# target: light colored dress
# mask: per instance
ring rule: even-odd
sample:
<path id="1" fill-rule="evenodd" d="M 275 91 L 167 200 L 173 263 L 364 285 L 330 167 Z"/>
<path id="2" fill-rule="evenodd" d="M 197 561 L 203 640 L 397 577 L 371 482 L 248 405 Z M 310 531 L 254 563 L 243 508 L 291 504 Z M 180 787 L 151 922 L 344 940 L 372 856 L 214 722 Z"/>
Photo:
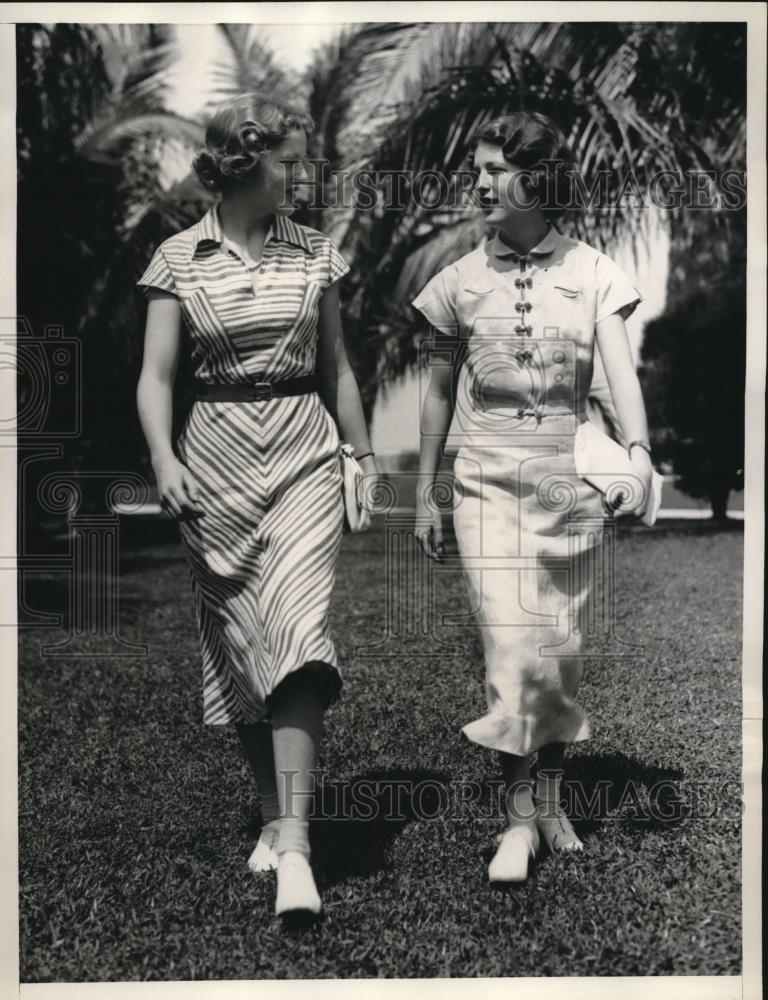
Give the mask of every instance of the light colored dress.
<path id="1" fill-rule="evenodd" d="M 206 516 L 179 523 L 190 567 L 202 651 L 204 723 L 257 722 L 269 715 L 268 698 L 288 675 L 305 665 L 329 679 L 329 700 L 336 698 L 342 681 L 328 625 L 328 612 L 343 524 L 339 440 L 336 425 L 316 392 L 304 395 L 243 402 L 195 402 L 176 445 L 177 453 L 196 478 Z M 349 270 L 334 243 L 322 234 L 277 215 L 268 234 L 260 264 L 256 269 L 224 240 L 215 206 L 196 224 L 162 243 L 138 285 L 170 292 L 179 298 L 186 329 L 192 341 L 196 380 L 212 383 L 274 381 L 314 374 L 318 332 L 318 303 L 325 290 Z"/>
<path id="2" fill-rule="evenodd" d="M 592 376 L 596 324 L 616 312 L 627 318 L 641 298 L 619 266 L 597 250 L 552 230 L 525 256 L 516 255 L 497 235 L 436 275 L 413 303 L 439 333 L 438 346 L 466 343 L 467 357 L 462 368 L 446 452 L 455 454 L 454 527 L 485 652 L 487 713 L 462 728 L 468 739 L 489 748 L 524 756 L 548 743 L 580 741 L 589 737 L 588 720 L 576 697 L 583 671 L 583 634 L 590 626 L 606 516 L 601 495 L 577 475 L 573 457 L 575 428 L 587 419 L 586 404 Z"/>

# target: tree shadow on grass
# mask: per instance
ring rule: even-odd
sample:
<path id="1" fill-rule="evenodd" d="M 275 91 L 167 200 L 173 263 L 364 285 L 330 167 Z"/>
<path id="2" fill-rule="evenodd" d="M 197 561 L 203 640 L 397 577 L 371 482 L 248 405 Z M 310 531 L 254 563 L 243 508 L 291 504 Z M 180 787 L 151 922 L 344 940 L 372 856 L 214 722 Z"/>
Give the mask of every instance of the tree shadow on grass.
<path id="1" fill-rule="evenodd" d="M 430 811 L 449 780 L 448 775 L 429 770 L 390 769 L 382 771 L 369 771 L 345 781 L 325 783 L 318 791 L 315 802 L 315 818 L 313 822 L 313 846 L 323 884 L 329 885 L 384 870 L 387 866 L 386 856 L 389 845 L 407 824 Z M 421 789 L 417 804 L 414 791 L 417 787 Z"/>
<path id="2" fill-rule="evenodd" d="M 36 573 L 28 572 L 19 578 L 17 589 L 18 626 L 20 630 L 51 628 L 69 630 L 73 625 L 73 620 L 85 617 L 97 607 L 98 599 L 104 599 L 105 585 L 93 581 L 93 577 L 80 577 L 73 581 L 71 574 L 63 571 Z M 120 625 L 134 625 L 141 622 L 148 599 L 142 594 L 130 594 L 128 585 L 123 585 L 119 590 L 114 613 Z"/>
<path id="3" fill-rule="evenodd" d="M 621 753 L 611 753 L 574 757 L 566 761 L 561 791 L 561 803 L 578 836 L 585 842 L 600 828 L 608 824 L 621 824 L 622 828 L 638 834 L 671 830 L 690 816 L 690 803 L 686 801 L 681 783 L 684 776 L 680 769 L 651 766 Z M 498 780 L 483 783 L 484 801 L 493 799 L 503 806 L 503 793 Z"/>
<path id="4" fill-rule="evenodd" d="M 395 770 L 370 771 L 342 781 L 322 781 L 316 789 L 310 825 L 313 863 L 318 879 L 318 885 L 327 887 L 357 877 L 367 876 L 386 869 L 388 864 L 386 855 L 389 845 L 407 824 L 435 809 L 449 782 L 448 775 L 428 770 Z M 257 836 L 259 825 L 252 822 L 248 832 Z"/>
<path id="5" fill-rule="evenodd" d="M 35 556 L 39 564 L 26 566 L 22 555 L 17 580 L 17 590 L 20 627 L 70 627 L 73 600 L 82 600 L 80 594 L 95 591 L 96 599 L 107 593 L 119 593 L 120 608 L 138 608 L 131 621 L 138 620 L 143 605 L 153 601 L 155 585 L 151 574 L 172 565 L 186 562 L 177 524 L 164 516 L 151 517 L 121 518 L 119 526 L 119 560 L 116 566 L 110 568 L 108 577 L 102 578 L 104 564 L 82 567 L 74 579 L 75 565 L 67 544 L 58 552 L 51 549 Z M 44 565 L 46 556 L 53 560 L 49 566 Z"/>
<path id="6" fill-rule="evenodd" d="M 562 785 L 561 803 L 577 835 L 586 845 L 597 830 L 608 824 L 621 824 L 622 828 L 638 835 L 661 831 L 671 831 L 691 814 L 683 796 L 680 783 L 684 775 L 680 769 L 650 766 L 620 753 L 611 753 L 577 757 L 567 760 Z M 525 883 L 494 884 L 495 892 L 518 892 Z M 486 796 L 498 789 L 500 782 L 484 782 L 483 789 Z M 489 845 L 481 856 L 487 864 L 494 852 L 495 846 Z M 548 853 L 543 843 L 539 860 Z"/>
<path id="7" fill-rule="evenodd" d="M 563 795 L 565 807 L 579 836 L 584 840 L 607 823 L 620 823 L 622 827 L 638 834 L 665 831 L 679 825 L 689 814 L 681 783 L 684 776 L 681 769 L 654 766 L 617 752 L 570 758 L 566 763 L 563 784 Z"/>

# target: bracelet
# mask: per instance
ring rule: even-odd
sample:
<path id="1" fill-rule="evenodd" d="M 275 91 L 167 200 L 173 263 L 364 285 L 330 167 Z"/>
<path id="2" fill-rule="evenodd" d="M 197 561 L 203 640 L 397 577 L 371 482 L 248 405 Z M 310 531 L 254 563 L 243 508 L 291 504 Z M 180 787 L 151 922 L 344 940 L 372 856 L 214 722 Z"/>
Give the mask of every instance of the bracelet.
<path id="1" fill-rule="evenodd" d="M 636 446 L 641 448 L 647 452 L 650 457 L 651 455 L 651 448 L 649 443 L 645 441 L 641 440 L 633 440 L 627 447 L 627 452 L 631 455 L 632 448 Z"/>
<path id="2" fill-rule="evenodd" d="M 363 458 L 370 457 L 375 457 L 375 453 L 372 451 L 370 451 L 354 457 L 358 460 L 362 460 Z"/>

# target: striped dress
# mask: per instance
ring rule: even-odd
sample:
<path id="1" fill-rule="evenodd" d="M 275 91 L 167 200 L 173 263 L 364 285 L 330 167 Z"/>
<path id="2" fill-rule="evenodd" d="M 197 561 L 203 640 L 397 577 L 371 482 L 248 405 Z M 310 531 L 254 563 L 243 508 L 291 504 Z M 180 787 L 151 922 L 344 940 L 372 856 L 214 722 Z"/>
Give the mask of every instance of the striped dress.
<path id="1" fill-rule="evenodd" d="M 339 439 L 335 424 L 316 392 L 304 395 L 249 402 L 195 402 L 176 444 L 177 454 L 197 480 L 204 517 L 179 523 L 189 563 L 203 660 L 203 717 L 205 724 L 254 723 L 269 716 L 269 699 L 281 682 L 302 666 L 317 671 L 327 683 L 328 701 L 336 699 L 342 681 L 328 625 L 328 611 L 343 523 Z M 224 240 L 215 206 L 198 223 L 163 242 L 138 285 L 170 292 L 179 298 L 185 328 L 191 338 L 195 376 L 201 382 L 235 383 L 282 380 L 314 373 L 320 299 L 325 289 L 349 270 L 332 240 L 283 216 L 274 216 L 258 269 L 254 269 Z"/>

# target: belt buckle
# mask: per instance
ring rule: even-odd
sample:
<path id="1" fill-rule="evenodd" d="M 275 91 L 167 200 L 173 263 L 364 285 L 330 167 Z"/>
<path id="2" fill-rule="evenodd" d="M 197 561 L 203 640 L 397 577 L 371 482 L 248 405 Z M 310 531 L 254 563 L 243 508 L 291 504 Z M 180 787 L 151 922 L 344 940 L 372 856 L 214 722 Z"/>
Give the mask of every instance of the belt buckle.
<path id="1" fill-rule="evenodd" d="M 267 382 L 255 382 L 252 386 L 252 398 L 257 401 L 268 400 L 273 397 L 273 387 L 271 383 Z"/>

